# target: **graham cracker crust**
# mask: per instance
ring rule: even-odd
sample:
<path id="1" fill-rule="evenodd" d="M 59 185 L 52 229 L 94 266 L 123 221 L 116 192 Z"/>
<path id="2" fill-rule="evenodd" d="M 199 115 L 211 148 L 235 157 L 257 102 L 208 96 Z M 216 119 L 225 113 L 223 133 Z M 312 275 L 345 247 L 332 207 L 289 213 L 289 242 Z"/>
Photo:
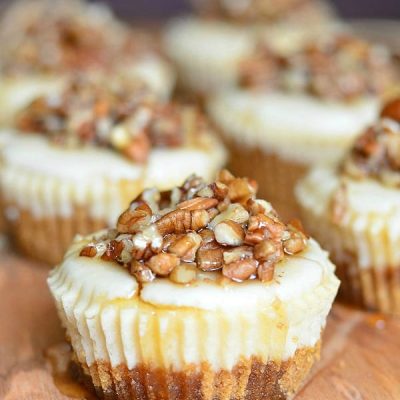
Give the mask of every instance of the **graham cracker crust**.
<path id="1" fill-rule="evenodd" d="M 284 220 L 288 221 L 294 218 L 299 218 L 300 214 L 300 210 L 294 195 L 294 188 L 298 181 L 305 175 L 307 168 L 305 165 L 284 159 L 273 153 L 268 153 L 257 147 L 250 147 L 246 145 L 238 143 L 222 134 L 222 137 L 230 155 L 228 164 L 228 168 L 237 176 L 247 176 L 256 180 L 259 184 L 259 198 L 264 198 L 269 201 L 282 217 Z"/>
<path id="2" fill-rule="evenodd" d="M 191 365 L 178 372 L 171 369 L 153 368 L 141 364 L 132 370 L 128 369 L 126 365 L 120 365 L 114 368 L 107 362 L 98 362 L 91 366 L 80 365 L 74 357 L 71 367 L 74 376 L 83 383 L 101 399 L 114 400 L 255 400 L 281 400 L 290 399 L 300 387 L 308 373 L 320 354 L 320 342 L 315 346 L 297 350 L 294 356 L 288 360 L 283 362 L 272 361 L 264 363 L 256 357 L 241 360 L 230 370 L 213 371 L 209 364 Z"/>
<path id="3" fill-rule="evenodd" d="M 86 235 L 107 227 L 106 222 L 91 217 L 87 208 L 80 206 L 75 206 L 72 214 L 69 218 L 55 215 L 44 218 L 38 218 L 29 211 L 13 205 L 11 206 L 17 213 L 18 217 L 7 222 L 7 226 L 13 245 L 23 254 L 38 261 L 53 265 L 60 262 L 76 234 Z"/>

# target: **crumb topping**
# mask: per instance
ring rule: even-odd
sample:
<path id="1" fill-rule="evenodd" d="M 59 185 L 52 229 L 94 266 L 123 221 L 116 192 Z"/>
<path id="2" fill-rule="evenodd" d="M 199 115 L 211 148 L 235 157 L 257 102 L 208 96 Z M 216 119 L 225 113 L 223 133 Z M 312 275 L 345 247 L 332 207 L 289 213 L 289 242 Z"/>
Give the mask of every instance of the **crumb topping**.
<path id="1" fill-rule="evenodd" d="M 353 147 L 341 166 L 341 171 L 343 175 L 351 177 L 355 179 L 370 178 L 375 179 L 388 186 L 396 187 L 400 187 L 400 97 L 388 103 L 383 109 L 381 113 L 381 119 L 374 125 L 370 127 L 360 136 L 356 140 Z"/>
<path id="2" fill-rule="evenodd" d="M 59 94 L 54 94 L 38 97 L 17 115 L 16 126 L 22 132 L 46 135 L 53 143 L 66 147 L 74 147 L 88 145 L 109 148 L 140 164 L 147 160 L 150 150 L 154 147 L 176 147 L 199 144 L 203 135 L 208 129 L 203 116 L 198 110 L 192 107 L 170 103 L 159 102 L 151 91 L 139 81 L 132 79 L 110 78 L 105 81 L 103 77 L 96 79 L 86 77 L 74 78 L 65 90 Z"/>
<path id="3" fill-rule="evenodd" d="M 265 20 L 274 20 L 282 18 L 303 5 L 312 2 L 309 0 L 236 0 L 231 1 L 223 0 L 198 0 L 194 2 L 201 13 L 209 16 L 242 22 Z"/>
<path id="4" fill-rule="evenodd" d="M 139 41 L 134 38 L 134 33 L 127 27 L 115 19 L 108 8 L 99 4 L 88 4 L 80 0 L 60 1 L 41 0 L 31 1 L 21 0 L 10 6 L 0 20 L 0 37 L 2 45 L 2 55 L 0 61 L 0 69 L 5 73 L 58 72 L 81 71 L 90 68 L 111 68 L 116 60 L 132 58 L 136 53 L 135 43 Z"/>
<path id="5" fill-rule="evenodd" d="M 330 39 L 309 44 L 302 50 L 292 55 L 283 57 L 274 53 L 264 45 L 260 45 L 255 54 L 243 62 L 240 72 L 239 82 L 242 87 L 265 90 L 279 90 L 308 93 L 314 96 L 328 99 L 349 101 L 364 95 L 380 95 L 390 88 L 398 78 L 398 72 L 394 66 L 390 52 L 383 46 L 370 44 L 354 37 L 341 35 Z"/>
<path id="6" fill-rule="evenodd" d="M 160 192 L 156 189 L 145 190 L 119 218 L 116 229 L 110 230 L 100 238 L 95 239 L 81 250 L 80 257 L 96 257 L 123 265 L 140 282 L 150 282 L 157 277 L 167 277 L 175 283 L 186 284 L 196 280 L 197 274 L 203 271 L 213 271 L 228 279 L 238 282 L 255 279 L 268 282 L 274 278 L 275 266 L 286 258 L 303 251 L 307 245 L 307 238 L 297 220 L 286 225 L 267 201 L 256 199 L 257 185 L 254 181 L 246 178 L 237 178 L 224 169 L 219 173 L 216 181 L 207 185 L 201 178 L 194 176 L 188 178 L 182 186 L 165 192 Z"/>

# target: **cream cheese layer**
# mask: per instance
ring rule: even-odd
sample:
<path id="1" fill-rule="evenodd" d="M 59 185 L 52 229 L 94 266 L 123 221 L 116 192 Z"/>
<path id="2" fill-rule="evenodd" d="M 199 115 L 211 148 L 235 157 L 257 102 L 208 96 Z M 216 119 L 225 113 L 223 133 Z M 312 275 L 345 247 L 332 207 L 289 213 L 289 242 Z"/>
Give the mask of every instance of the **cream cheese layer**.
<path id="1" fill-rule="evenodd" d="M 239 28 L 228 23 L 213 21 L 205 21 L 194 18 L 184 18 L 173 21 L 167 28 L 164 39 L 166 51 L 172 60 L 177 64 L 183 84 L 196 91 L 207 92 L 233 85 L 236 80 L 240 61 L 251 54 L 255 46 L 255 41 L 253 29 L 248 27 Z"/>
<path id="2" fill-rule="evenodd" d="M 260 146 L 267 152 L 276 153 L 282 157 L 297 161 L 305 164 L 312 164 L 320 162 L 335 162 L 343 156 L 344 152 L 351 144 L 357 134 L 375 119 L 379 109 L 378 99 L 368 98 L 349 104 L 323 101 L 306 95 L 302 95 L 278 93 L 259 93 L 242 90 L 230 90 L 215 96 L 209 101 L 208 108 L 209 112 L 216 123 L 222 130 L 223 134 L 239 143 L 250 146 Z"/>
<path id="3" fill-rule="evenodd" d="M 182 183 L 189 173 L 196 173 L 210 179 L 225 162 L 225 153 L 220 143 L 211 136 L 206 138 L 204 147 L 185 147 L 178 149 L 155 149 L 145 165 L 136 164 L 116 153 L 107 149 L 89 147 L 76 149 L 66 149 L 53 145 L 43 136 L 25 134 L 14 134 L 12 140 L 4 147 L 2 155 L 4 165 L 0 172 L 1 189 L 6 203 L 32 212 L 36 218 L 57 215 L 64 217 L 72 215 L 76 206 L 85 206 L 92 217 L 99 218 L 113 224 L 120 213 L 137 194 L 145 187 L 156 185 L 163 189 L 167 189 Z"/>
<path id="4" fill-rule="evenodd" d="M 194 364 L 209 363 L 213 369 L 231 369 L 241 358 L 258 357 L 264 361 L 289 359 L 300 348 L 314 346 L 318 341 L 339 284 L 327 255 L 313 240 L 309 241 L 307 250 L 276 268 L 275 282 L 269 284 L 256 281 L 242 283 L 217 281 L 212 273 L 202 275 L 192 284 L 185 286 L 177 285 L 166 279 L 158 278 L 138 289 L 134 278 L 122 267 L 117 264 L 78 256 L 80 249 L 91 239 L 85 239 L 75 243 L 59 266 L 52 271 L 48 282 L 61 318 L 80 361 L 91 365 L 96 361 L 108 361 L 114 366 L 125 363 L 130 369 L 140 364 L 179 370 Z"/>
<path id="5" fill-rule="evenodd" d="M 382 269 L 389 267 L 395 267 L 400 265 L 400 190 L 393 188 L 387 187 L 371 179 L 357 181 L 349 178 L 340 178 L 333 169 L 316 168 L 296 187 L 296 196 L 310 224 L 310 228 L 320 241 L 339 258 L 343 257 L 354 256 L 359 267 Z M 343 204 L 343 214 L 334 224 L 332 220 L 331 203 L 340 186 L 341 190 L 340 200 Z"/>

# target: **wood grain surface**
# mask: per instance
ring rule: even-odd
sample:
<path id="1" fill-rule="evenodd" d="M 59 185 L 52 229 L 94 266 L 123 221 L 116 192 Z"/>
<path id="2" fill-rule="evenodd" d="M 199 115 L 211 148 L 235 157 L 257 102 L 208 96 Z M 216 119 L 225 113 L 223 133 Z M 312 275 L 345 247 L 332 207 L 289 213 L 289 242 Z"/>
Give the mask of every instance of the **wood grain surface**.
<path id="1" fill-rule="evenodd" d="M 55 384 L 49 363 L 44 355 L 46 351 L 63 341 L 63 336 L 45 280 L 49 269 L 8 253 L 2 253 L 0 265 L 0 400 L 63 400 L 71 398 L 59 392 L 69 392 L 66 388 Z M 388 318 L 378 315 L 365 313 L 336 304 L 331 314 L 324 337 L 322 358 L 295 400 L 400 400 L 400 319 Z M 71 391 L 75 397 L 85 398 L 84 392 Z"/>

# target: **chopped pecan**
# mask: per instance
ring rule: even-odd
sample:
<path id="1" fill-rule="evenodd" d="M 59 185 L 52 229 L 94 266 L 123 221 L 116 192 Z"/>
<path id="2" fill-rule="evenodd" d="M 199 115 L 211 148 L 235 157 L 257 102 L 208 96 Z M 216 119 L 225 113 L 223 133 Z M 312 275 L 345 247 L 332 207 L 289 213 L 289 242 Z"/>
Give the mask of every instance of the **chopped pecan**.
<path id="1" fill-rule="evenodd" d="M 209 198 L 197 197 L 192 199 L 184 201 L 178 204 L 177 207 L 179 209 L 192 211 L 197 210 L 207 210 L 214 207 L 218 204 L 218 200 L 213 198 Z"/>
<path id="2" fill-rule="evenodd" d="M 193 232 L 189 232 L 188 234 L 184 235 L 179 238 L 168 247 L 168 252 L 176 255 L 186 262 L 190 262 L 194 261 L 196 257 L 196 253 L 202 241 L 202 237 L 198 234 Z"/>
<path id="3" fill-rule="evenodd" d="M 136 260 L 132 260 L 130 268 L 130 273 L 136 277 L 137 281 L 143 283 L 147 283 L 152 281 L 155 279 L 155 275 L 150 268 L 149 268 L 142 263 Z"/>
<path id="4" fill-rule="evenodd" d="M 196 264 L 190 263 L 183 263 L 174 268 L 169 277 L 173 282 L 181 284 L 187 284 L 192 282 L 196 279 L 197 273 L 197 269 Z"/>
<path id="5" fill-rule="evenodd" d="M 106 250 L 101 257 L 101 259 L 105 261 L 118 260 L 118 258 L 121 254 L 124 248 L 124 246 L 123 242 L 115 240 L 112 240 L 112 241 L 108 243 Z"/>
<path id="6" fill-rule="evenodd" d="M 214 229 L 217 224 L 224 221 L 230 220 L 240 224 L 247 222 L 249 218 L 249 214 L 245 208 L 242 205 L 234 203 L 236 204 L 230 204 L 225 211 L 216 216 L 210 223 L 210 227 Z"/>
<path id="7" fill-rule="evenodd" d="M 166 276 L 170 274 L 174 268 L 178 266 L 180 262 L 179 258 L 175 254 L 161 253 L 151 257 L 146 264 L 155 274 L 162 276 Z"/>
<path id="8" fill-rule="evenodd" d="M 120 215 L 117 222 L 117 230 L 122 233 L 136 233 L 138 229 L 140 224 L 145 222 L 149 220 L 152 214 L 152 211 L 148 204 L 142 201 L 136 208 L 132 209 L 130 208 Z"/>
<path id="9" fill-rule="evenodd" d="M 218 223 L 215 227 L 214 230 L 215 237 L 217 242 L 224 245 L 234 246 L 238 246 L 243 243 L 244 235 L 244 231 L 241 225 L 237 223 L 229 220 Z"/>
<path id="10" fill-rule="evenodd" d="M 251 278 L 256 276 L 258 263 L 255 259 L 244 259 L 228 264 L 224 264 L 222 271 L 223 275 L 228 278 L 237 281 L 243 281 Z"/>
<path id="11" fill-rule="evenodd" d="M 277 242 L 270 240 L 264 240 L 258 244 L 254 248 L 254 257 L 258 260 L 263 262 L 267 261 L 271 263 L 276 263 L 280 261 L 284 256 L 281 241 Z"/>
<path id="12" fill-rule="evenodd" d="M 275 263 L 263 262 L 258 266 L 257 273 L 258 278 L 263 282 L 269 282 L 273 280 L 275 269 Z"/>
<path id="13" fill-rule="evenodd" d="M 235 178 L 228 184 L 229 190 L 229 197 L 232 202 L 239 202 L 245 205 L 249 199 L 256 194 L 256 188 L 252 185 L 248 179 L 244 178 Z"/>
<path id="14" fill-rule="evenodd" d="M 238 246 L 240 247 L 235 247 L 231 249 L 223 251 L 223 259 L 225 264 L 229 264 L 240 260 L 249 258 L 253 258 L 253 250 L 251 246 Z"/>
<path id="15" fill-rule="evenodd" d="M 202 247 L 198 251 L 196 260 L 199 268 L 204 271 L 212 271 L 217 270 L 222 268 L 223 262 L 223 249 L 219 247 L 214 247 L 210 248 L 206 247 Z"/>
<path id="16" fill-rule="evenodd" d="M 210 185 L 210 187 L 213 193 L 213 196 L 220 201 L 224 200 L 228 195 L 229 191 L 229 189 L 227 185 L 221 182 L 215 182 Z"/>
<path id="17" fill-rule="evenodd" d="M 85 247 L 84 247 L 81 251 L 79 255 L 83 257 L 88 257 L 92 258 L 96 256 L 97 252 L 97 250 L 95 246 L 93 245 L 89 245 Z"/>
<path id="18" fill-rule="evenodd" d="M 296 254 L 302 251 L 306 248 L 307 244 L 307 239 L 305 235 L 301 232 L 292 230 L 291 235 L 290 233 L 290 238 L 284 241 L 283 242 L 283 248 L 285 253 L 291 255 Z"/>
<path id="19" fill-rule="evenodd" d="M 381 112 L 381 117 L 385 118 L 389 118 L 394 120 L 400 123 L 400 98 L 395 98 L 384 106 Z"/>

